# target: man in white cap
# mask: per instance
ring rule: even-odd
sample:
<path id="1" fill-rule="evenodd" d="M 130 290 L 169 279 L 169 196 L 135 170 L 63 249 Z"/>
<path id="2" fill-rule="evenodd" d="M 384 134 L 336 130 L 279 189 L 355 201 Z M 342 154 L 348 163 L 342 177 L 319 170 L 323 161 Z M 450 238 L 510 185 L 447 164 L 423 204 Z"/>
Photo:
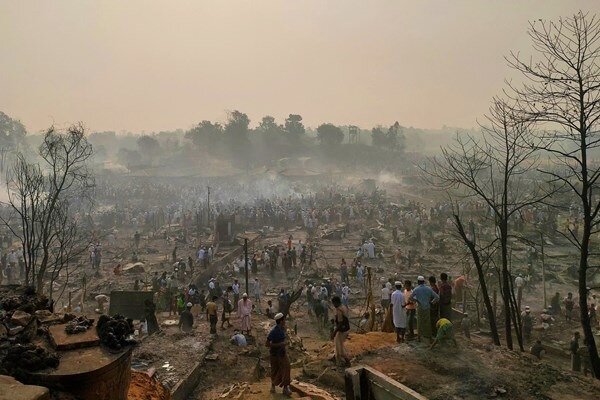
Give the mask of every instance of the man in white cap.
<path id="1" fill-rule="evenodd" d="M 238 315 L 241 321 L 241 328 L 240 328 L 242 335 L 245 331 L 248 335 L 250 334 L 251 326 L 252 301 L 248 299 L 247 293 L 243 293 L 242 298 L 238 303 L 237 306 L 238 311 Z"/>
<path id="2" fill-rule="evenodd" d="M 286 337 L 285 318 L 283 313 L 279 313 L 275 315 L 276 325 L 272 329 L 268 335 L 266 341 L 266 345 L 270 350 L 271 378 L 271 391 L 273 394 L 278 386 L 283 388 L 283 394 L 288 396 L 292 394 L 289 386 L 291 382 L 290 373 L 290 364 L 286 349 Z"/>
<path id="3" fill-rule="evenodd" d="M 406 306 L 404 295 L 402 288 L 402 283 L 396 280 L 395 285 L 396 290 L 392 293 L 391 298 L 391 305 L 393 318 L 393 322 L 397 336 L 397 342 L 400 343 L 404 342 L 404 340 L 406 329 L 406 323 L 407 321 L 405 308 Z"/>
<path id="4" fill-rule="evenodd" d="M 191 312 L 192 303 L 188 302 L 184 311 L 181 312 L 180 316 L 179 325 L 178 325 L 180 330 L 187 333 L 192 331 L 194 321 L 193 316 Z"/>
<path id="5" fill-rule="evenodd" d="M 423 339 L 428 339 L 431 343 L 432 332 L 430 311 L 431 303 L 439 301 L 439 295 L 432 290 L 431 287 L 425 285 L 425 278 L 419 275 L 417 279 L 418 285 L 412 292 L 410 299 L 417 303 L 417 326 L 419 342 Z"/>

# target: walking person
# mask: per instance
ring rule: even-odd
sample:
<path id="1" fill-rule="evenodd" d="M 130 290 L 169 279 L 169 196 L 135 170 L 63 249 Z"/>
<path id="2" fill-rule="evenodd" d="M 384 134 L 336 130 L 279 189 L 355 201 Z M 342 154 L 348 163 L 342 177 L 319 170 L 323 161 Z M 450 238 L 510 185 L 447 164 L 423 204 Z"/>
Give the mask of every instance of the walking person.
<path id="1" fill-rule="evenodd" d="M 331 301 L 336 311 L 335 318 L 335 327 L 332 333 L 332 338 L 335 344 L 335 353 L 336 361 L 339 365 L 350 366 L 350 360 L 345 347 L 345 342 L 348 336 L 350 330 L 349 317 L 349 311 L 347 307 L 341 303 L 341 299 L 337 296 L 333 296 Z"/>
<path id="2" fill-rule="evenodd" d="M 291 391 L 289 386 L 291 382 L 290 371 L 291 371 L 289 359 L 286 350 L 286 339 L 285 318 L 282 312 L 275 315 L 276 326 L 269 333 L 266 340 L 266 345 L 269 349 L 270 353 L 271 377 L 271 392 L 275 393 L 277 387 L 282 387 L 284 395 L 291 396 Z"/>

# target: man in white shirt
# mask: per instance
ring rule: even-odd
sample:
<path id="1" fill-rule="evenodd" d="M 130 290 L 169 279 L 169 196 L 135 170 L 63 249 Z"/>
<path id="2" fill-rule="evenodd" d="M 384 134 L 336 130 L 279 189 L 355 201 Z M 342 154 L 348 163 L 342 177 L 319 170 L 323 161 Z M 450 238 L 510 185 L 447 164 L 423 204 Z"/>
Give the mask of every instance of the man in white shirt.
<path id="1" fill-rule="evenodd" d="M 389 307 L 390 301 L 390 291 L 386 284 L 382 284 L 381 295 L 381 305 L 384 312 Z"/>
<path id="2" fill-rule="evenodd" d="M 257 277 L 256 279 L 255 277 L 254 282 L 253 288 L 253 292 L 255 299 L 255 301 L 257 305 L 257 308 L 260 312 L 260 307 L 261 289 L 261 285 Z"/>
<path id="3" fill-rule="evenodd" d="M 405 297 L 402 289 L 402 285 L 400 281 L 396 281 L 395 284 L 396 290 L 392 293 L 391 297 L 391 301 L 393 320 L 397 336 L 397 342 L 400 343 L 404 342 L 404 338 L 406 329 L 406 313 L 405 308 L 406 304 L 405 301 Z"/>
<path id="4" fill-rule="evenodd" d="M 232 290 L 234 297 L 234 310 L 237 310 L 237 305 L 239 301 L 240 285 L 237 279 L 235 279 L 233 284 L 232 285 Z"/>
<path id="5" fill-rule="evenodd" d="M 390 305 L 390 289 L 388 289 L 387 285 L 384 283 L 381 287 L 381 306 L 383 309 L 383 311 L 387 310 Z"/>

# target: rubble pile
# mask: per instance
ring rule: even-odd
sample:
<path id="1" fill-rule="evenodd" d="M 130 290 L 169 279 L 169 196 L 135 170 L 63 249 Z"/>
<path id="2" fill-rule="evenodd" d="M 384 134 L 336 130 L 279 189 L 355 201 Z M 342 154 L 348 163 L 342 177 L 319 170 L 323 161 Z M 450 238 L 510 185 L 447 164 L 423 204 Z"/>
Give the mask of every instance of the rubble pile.
<path id="1" fill-rule="evenodd" d="M 86 331 L 92 327 L 95 319 L 89 319 L 85 316 L 81 316 L 73 319 L 68 322 L 65 327 L 65 332 L 68 334 L 73 334 L 82 333 Z"/>
<path id="2" fill-rule="evenodd" d="M 120 350 L 125 346 L 132 345 L 138 343 L 132 337 L 134 330 L 133 320 L 127 319 L 121 315 L 117 315 L 110 317 L 106 315 L 101 315 L 97 324 L 97 332 L 102 344 L 114 350 Z"/>
<path id="3" fill-rule="evenodd" d="M 39 371 L 48 368 L 56 368 L 59 364 L 59 359 L 57 355 L 33 344 L 29 343 L 24 345 L 17 344 L 9 347 L 6 354 L 0 364 L 0 374 L 13 376 L 19 379 L 27 372 Z"/>
<path id="4" fill-rule="evenodd" d="M 141 372 L 132 371 L 127 400 L 171 400 L 171 394 L 158 380 L 145 373 Z"/>
<path id="5" fill-rule="evenodd" d="M 27 288 L 7 287 L 0 294 L 0 349 L 8 345 L 1 342 L 7 340 L 11 343 L 28 343 L 36 335 L 38 327 L 38 320 L 37 316 L 39 312 L 47 312 L 50 307 L 50 303 L 46 297 L 35 295 L 32 289 Z"/>

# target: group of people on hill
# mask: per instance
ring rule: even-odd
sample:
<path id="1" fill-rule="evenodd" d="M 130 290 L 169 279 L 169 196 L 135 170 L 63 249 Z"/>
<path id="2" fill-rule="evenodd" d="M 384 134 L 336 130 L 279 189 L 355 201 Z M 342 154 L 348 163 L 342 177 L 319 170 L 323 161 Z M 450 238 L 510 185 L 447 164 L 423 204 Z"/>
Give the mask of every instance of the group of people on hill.
<path id="1" fill-rule="evenodd" d="M 383 308 L 389 310 L 396 333 L 398 343 L 413 339 L 415 335 L 414 329 L 416 320 L 417 333 L 416 338 L 420 341 L 428 341 L 432 348 L 440 341 L 445 342 L 447 338 L 456 344 L 453 334 L 452 315 L 452 288 L 445 272 L 440 275 L 441 281 L 438 285 L 436 278 L 432 276 L 428 279 L 428 285 L 424 276 L 417 276 L 417 284 L 414 288 L 411 280 L 394 281 L 394 291 L 390 292 L 391 283 L 387 282 L 383 286 L 381 303 Z M 468 315 L 464 317 L 468 320 Z"/>

